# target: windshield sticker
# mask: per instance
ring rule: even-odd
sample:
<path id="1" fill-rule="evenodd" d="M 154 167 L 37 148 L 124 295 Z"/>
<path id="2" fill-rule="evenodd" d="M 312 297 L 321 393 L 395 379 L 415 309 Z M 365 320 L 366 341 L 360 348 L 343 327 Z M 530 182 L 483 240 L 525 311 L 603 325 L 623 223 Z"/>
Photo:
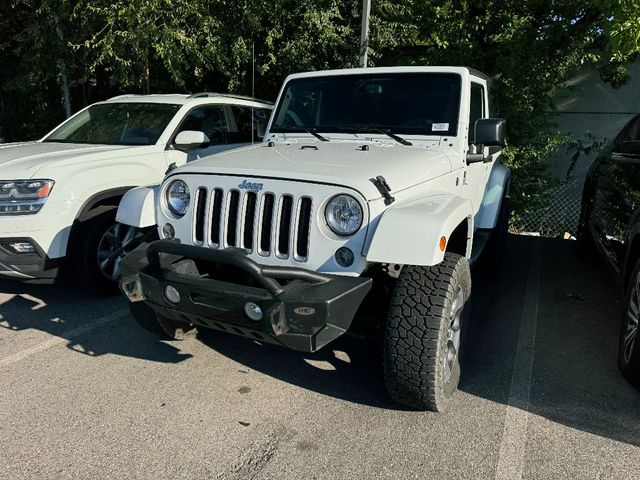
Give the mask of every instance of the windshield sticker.
<path id="1" fill-rule="evenodd" d="M 449 123 L 434 123 L 432 126 L 432 131 L 448 131 L 449 129 Z"/>

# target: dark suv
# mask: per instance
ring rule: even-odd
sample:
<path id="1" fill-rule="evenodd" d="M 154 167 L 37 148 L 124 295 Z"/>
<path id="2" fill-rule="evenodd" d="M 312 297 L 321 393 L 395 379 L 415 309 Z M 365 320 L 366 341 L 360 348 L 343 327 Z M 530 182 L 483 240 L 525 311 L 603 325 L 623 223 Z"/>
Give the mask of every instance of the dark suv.
<path id="1" fill-rule="evenodd" d="M 636 115 L 622 130 L 611 144 L 607 146 L 591 168 L 586 180 L 583 194 L 581 214 L 578 229 L 578 249 L 583 253 L 595 246 L 603 255 L 615 278 L 624 290 L 626 297 L 626 312 L 622 320 L 619 347 L 619 366 L 624 376 L 633 384 L 640 387 L 640 340 L 638 335 L 640 312 L 640 115 Z"/>

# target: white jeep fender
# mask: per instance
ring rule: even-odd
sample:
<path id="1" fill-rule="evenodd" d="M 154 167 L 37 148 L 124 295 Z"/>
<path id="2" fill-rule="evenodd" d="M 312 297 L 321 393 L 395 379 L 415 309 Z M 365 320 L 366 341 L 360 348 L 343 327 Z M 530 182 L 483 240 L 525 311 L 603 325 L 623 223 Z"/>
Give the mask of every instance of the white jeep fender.
<path id="1" fill-rule="evenodd" d="M 492 229 L 496 227 L 497 221 L 502 203 L 509 190 L 511 178 L 511 170 L 500 163 L 495 163 L 492 169 L 485 188 L 485 192 L 479 210 L 474 219 L 476 229 Z"/>
<path id="2" fill-rule="evenodd" d="M 368 262 L 431 266 L 438 264 L 444 259 L 444 252 L 440 248 L 440 240 L 443 235 L 448 241 L 453 231 L 463 222 L 467 222 L 467 247 L 466 256 L 470 257 L 471 249 L 470 235 L 473 231 L 473 211 L 471 201 L 454 195 L 441 193 L 392 206 L 383 212 L 375 227 L 365 255 Z"/>
<path id="3" fill-rule="evenodd" d="M 158 194 L 160 188 L 160 184 L 139 187 L 129 190 L 122 198 L 119 205 L 116 217 L 117 222 L 128 225 L 140 228 L 152 227 L 156 225 L 155 210 L 155 199 Z"/>

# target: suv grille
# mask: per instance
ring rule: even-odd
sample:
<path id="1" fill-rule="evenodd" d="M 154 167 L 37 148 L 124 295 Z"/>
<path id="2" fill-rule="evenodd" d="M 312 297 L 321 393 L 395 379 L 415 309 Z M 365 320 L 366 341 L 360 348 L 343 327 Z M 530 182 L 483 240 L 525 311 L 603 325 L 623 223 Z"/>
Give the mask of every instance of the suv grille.
<path id="1" fill-rule="evenodd" d="M 256 251 L 261 256 L 275 256 L 279 258 L 288 258 L 292 255 L 295 260 L 303 262 L 308 259 L 310 231 L 312 214 L 312 200 L 308 197 L 297 198 L 290 194 L 259 193 L 234 189 L 226 190 L 217 187 L 211 191 L 203 187 L 199 187 L 196 192 L 193 232 L 194 242 L 200 245 L 206 244 L 214 248 L 225 248 L 232 247 L 243 248 L 250 252 Z"/>

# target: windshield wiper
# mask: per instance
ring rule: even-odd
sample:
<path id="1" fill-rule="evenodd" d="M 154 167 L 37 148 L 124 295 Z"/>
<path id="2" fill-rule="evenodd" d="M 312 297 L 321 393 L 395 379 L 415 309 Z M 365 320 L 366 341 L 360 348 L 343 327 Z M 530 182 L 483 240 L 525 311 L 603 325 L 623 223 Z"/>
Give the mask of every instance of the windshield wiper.
<path id="1" fill-rule="evenodd" d="M 384 134 L 388 136 L 402 145 L 410 146 L 414 145 L 411 142 L 399 136 L 391 131 L 391 129 L 373 126 L 354 126 L 350 127 L 341 127 L 340 130 L 347 132 L 370 133 L 380 133 Z"/>
<path id="2" fill-rule="evenodd" d="M 314 127 L 308 127 L 296 125 L 292 126 L 281 127 L 277 129 L 286 132 L 286 131 L 303 132 L 309 133 L 321 141 L 328 142 L 329 140 L 317 132 L 317 129 Z"/>

